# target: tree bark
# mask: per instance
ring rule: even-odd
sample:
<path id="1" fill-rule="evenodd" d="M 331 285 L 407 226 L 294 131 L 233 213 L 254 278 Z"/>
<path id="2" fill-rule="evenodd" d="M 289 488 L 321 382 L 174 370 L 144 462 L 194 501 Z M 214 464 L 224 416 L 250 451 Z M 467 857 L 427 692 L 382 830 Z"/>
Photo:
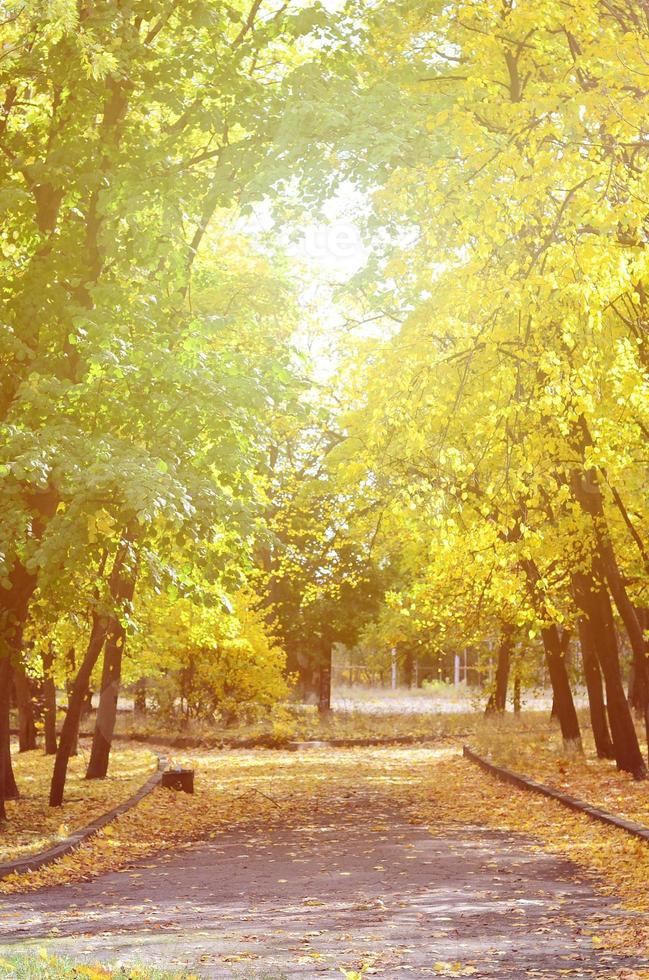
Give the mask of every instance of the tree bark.
<path id="1" fill-rule="evenodd" d="M 144 716 L 147 711 L 146 697 L 147 689 L 146 678 L 142 678 L 137 682 L 134 701 L 134 712 Z"/>
<path id="2" fill-rule="evenodd" d="M 414 669 L 414 652 L 412 647 L 407 646 L 404 653 L 404 677 L 405 683 L 408 689 L 412 689 L 413 685 Z"/>
<path id="3" fill-rule="evenodd" d="M 520 675 L 517 671 L 514 678 L 513 697 L 513 710 L 515 715 L 519 715 L 521 712 L 521 680 Z"/>
<path id="4" fill-rule="evenodd" d="M 630 705 L 639 717 L 642 718 L 644 709 L 644 697 L 639 685 L 635 666 L 632 660 L 629 670 L 628 689 L 627 697 Z"/>
<path id="5" fill-rule="evenodd" d="M 10 707 L 11 666 L 8 656 L 4 656 L 0 661 L 0 820 L 5 821 L 7 817 L 5 802 L 6 797 L 5 782 L 7 774 L 6 759 L 4 747 L 10 743 L 10 723 L 9 719 Z"/>
<path id="6" fill-rule="evenodd" d="M 609 729 L 601 673 L 597 656 L 595 639 L 592 633 L 592 625 L 588 617 L 583 616 L 579 618 L 579 631 L 584 677 L 588 694 L 590 719 L 595 743 L 596 751 L 599 758 L 615 759 L 615 752 Z"/>
<path id="7" fill-rule="evenodd" d="M 561 635 L 555 623 L 540 630 L 553 693 L 553 710 L 557 715 L 561 729 L 564 744 L 583 752 L 579 722 L 574 703 L 565 658 L 569 637 L 565 629 Z M 526 575 L 530 592 L 541 612 L 546 614 L 545 602 L 539 587 L 540 573 L 534 561 L 530 559 L 524 559 L 521 564 Z"/>
<path id="8" fill-rule="evenodd" d="M 647 743 L 649 748 L 649 663 L 648 659 L 649 647 L 644 638 L 644 632 L 635 608 L 630 600 L 611 544 L 604 542 L 600 544 L 603 570 L 612 596 L 619 614 L 623 621 L 632 647 L 636 689 L 635 694 L 639 712 L 643 718 Z"/>
<path id="9" fill-rule="evenodd" d="M 43 686 L 44 718 L 44 747 L 46 756 L 56 754 L 57 748 L 56 721 L 56 689 L 52 672 L 53 662 L 53 653 L 51 648 L 42 654 L 43 670 L 44 677 Z"/>
<path id="10" fill-rule="evenodd" d="M 14 683 L 18 712 L 19 752 L 31 751 L 37 749 L 37 738 L 31 687 L 28 677 L 22 664 L 18 664 L 14 669 Z"/>
<path id="11" fill-rule="evenodd" d="M 92 616 L 92 624 L 86 652 L 69 695 L 67 711 L 60 735 L 51 783 L 49 802 L 50 806 L 58 806 L 62 805 L 68 764 L 77 739 L 80 719 L 84 702 L 88 692 L 92 672 L 98 660 L 105 641 L 111 617 L 95 610 Z M 109 592 L 114 601 L 119 593 L 122 569 L 129 550 L 129 542 L 123 538 L 117 551 L 109 579 Z M 102 575 L 106 559 L 105 553 L 99 567 Z"/>
<path id="12" fill-rule="evenodd" d="M 510 665 L 510 660 L 513 643 L 513 637 L 514 631 L 512 626 L 508 625 L 503 627 L 498 654 L 495 679 L 495 688 L 490 695 L 485 711 L 485 715 L 496 713 L 503 713 L 506 709 L 506 702 Z"/>
<path id="13" fill-rule="evenodd" d="M 18 796 L 11 760 L 10 745 L 10 706 L 13 666 L 21 662 L 23 634 L 28 615 L 30 601 L 37 585 L 37 571 L 28 571 L 21 561 L 15 560 L 9 575 L 9 587 L 0 589 L 0 704 L 0 786 L 6 800 Z M 31 530 L 34 539 L 39 540 L 43 533 L 46 521 L 53 516 L 58 505 L 58 493 L 49 487 L 42 491 L 25 493 L 25 498 L 33 514 Z"/>
<path id="14" fill-rule="evenodd" d="M 126 630 L 119 616 L 126 605 L 132 603 L 136 581 L 136 569 L 132 564 L 124 571 L 120 571 L 114 582 L 114 599 L 118 607 L 118 612 L 111 615 L 105 644 L 99 702 L 96 719 L 90 758 L 86 773 L 86 779 L 105 778 L 107 774 L 117 711 L 117 704 L 121 679 L 122 659 L 126 641 Z M 130 546 L 130 541 L 125 536 L 124 545 L 127 550 Z"/>
<path id="15" fill-rule="evenodd" d="M 320 658 L 318 714 L 322 718 L 327 718 L 331 713 L 331 682 L 332 660 L 332 643 L 326 639 L 323 642 Z"/>
<path id="16" fill-rule="evenodd" d="M 644 672 L 639 669 L 634 655 L 630 668 L 628 696 L 629 703 L 639 717 L 646 719 L 646 708 L 649 701 L 649 672 Z M 649 610 L 642 607 L 635 607 L 636 616 L 644 637 L 649 627 Z"/>
<path id="17" fill-rule="evenodd" d="M 636 779 L 644 779 L 647 774 L 622 680 L 615 627 L 609 593 L 603 584 L 603 575 L 598 575 L 596 565 L 590 575 L 580 572 L 574 573 L 573 580 L 575 599 L 579 608 L 590 623 L 590 630 L 604 678 L 608 714 L 616 762 L 619 769 L 630 772 Z"/>
<path id="18" fill-rule="evenodd" d="M 0 659 L 0 821 L 6 820 L 6 812 L 5 801 L 18 798 L 19 794 L 15 780 L 11 762 L 10 741 L 10 708 L 12 677 L 12 668 L 9 656 L 5 656 Z"/>
<path id="19" fill-rule="evenodd" d="M 69 695 L 67 711 L 60 734 L 50 789 L 49 806 L 58 806 L 62 805 L 68 763 L 76 742 L 83 701 L 87 691 L 93 669 L 99 657 L 106 635 L 108 624 L 108 618 L 94 612 L 90 635 L 85 655 Z"/>
<path id="20" fill-rule="evenodd" d="M 553 694 L 553 702 L 561 729 L 563 740 L 565 744 L 580 751 L 583 751 L 579 722 L 573 699 L 565 658 L 568 635 L 565 631 L 561 635 L 557 626 L 553 625 L 543 628 L 541 632 Z"/>
<path id="21" fill-rule="evenodd" d="M 649 643 L 645 640 L 643 630 L 635 608 L 628 595 L 608 526 L 601 487 L 597 472 L 593 467 L 573 472 L 571 480 L 572 493 L 584 513 L 590 516 L 595 540 L 595 552 L 594 556 L 595 570 L 603 582 L 608 583 L 610 594 L 626 629 L 632 649 L 635 673 L 636 693 L 644 720 L 647 742 L 649 750 Z M 586 419 L 582 416 L 579 420 L 579 426 L 575 440 L 584 462 L 586 450 L 594 445 Z M 612 707 L 609 699 L 609 714 Z"/>
<path id="22" fill-rule="evenodd" d="M 125 629 L 118 619 L 111 617 L 104 652 L 99 702 L 95 724 L 90 758 L 86 773 L 86 779 L 103 778 L 107 775 L 110 753 L 116 718 L 117 706 L 121 677 L 122 656 L 125 642 Z"/>

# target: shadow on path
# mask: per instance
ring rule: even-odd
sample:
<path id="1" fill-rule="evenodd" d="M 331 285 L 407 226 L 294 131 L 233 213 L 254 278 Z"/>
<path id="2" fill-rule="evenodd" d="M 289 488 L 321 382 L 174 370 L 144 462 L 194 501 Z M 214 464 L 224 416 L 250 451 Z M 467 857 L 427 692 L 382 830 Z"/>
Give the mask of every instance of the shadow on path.
<path id="1" fill-rule="evenodd" d="M 573 865 L 538 850 L 525 838 L 475 827 L 445 826 L 433 837 L 424 827 L 411 825 L 390 800 L 365 797 L 359 792 L 337 816 L 314 814 L 308 825 L 232 832 L 205 843 L 82 883 L 0 900 L 0 943 L 3 954 L 27 945 L 86 960 L 137 962 L 173 969 L 188 968 L 204 978 L 340 977 L 340 967 L 358 968 L 362 962 L 372 965 L 372 976 L 418 978 L 444 975 L 442 963 L 454 964 L 455 976 L 516 978 L 619 977 L 635 965 L 594 948 L 589 933 L 614 925 L 618 914 L 611 903 L 597 894 Z"/>

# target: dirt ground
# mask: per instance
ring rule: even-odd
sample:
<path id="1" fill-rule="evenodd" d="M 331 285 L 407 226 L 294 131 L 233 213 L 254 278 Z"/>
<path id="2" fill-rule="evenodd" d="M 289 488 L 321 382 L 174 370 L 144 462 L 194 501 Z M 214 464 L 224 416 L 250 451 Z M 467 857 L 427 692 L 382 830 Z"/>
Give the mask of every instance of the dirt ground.
<path id="1" fill-rule="evenodd" d="M 638 964 L 595 948 L 590 935 L 614 926 L 619 914 L 612 903 L 598 895 L 574 866 L 539 850 L 530 839 L 472 826 L 448 825 L 433 837 L 423 826 L 413 825 L 392 799 L 372 796 L 362 785 L 337 813 L 315 805 L 305 825 L 230 831 L 213 840 L 159 856 L 87 882 L 0 899 L 0 953 L 42 948 L 81 960 L 154 965 L 171 969 L 188 968 L 203 978 L 341 977 L 341 970 L 368 968 L 367 976 L 421 978 L 446 975 L 485 978 L 606 978 L 630 976 Z"/>

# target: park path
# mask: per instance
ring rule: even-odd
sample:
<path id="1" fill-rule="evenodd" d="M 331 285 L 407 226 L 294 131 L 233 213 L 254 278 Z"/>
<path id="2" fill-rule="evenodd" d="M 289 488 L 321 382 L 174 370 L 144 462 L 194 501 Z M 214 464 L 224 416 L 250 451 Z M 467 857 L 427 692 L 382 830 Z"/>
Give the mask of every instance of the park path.
<path id="1" fill-rule="evenodd" d="M 341 977 L 340 967 L 357 969 L 366 962 L 375 976 L 421 978 L 447 975 L 486 978 L 631 977 L 633 964 L 594 948 L 588 931 L 603 931 L 617 919 L 613 905 L 596 893 L 573 865 L 536 849 L 532 840 L 483 828 L 453 824 L 437 828 L 435 835 L 411 822 L 388 795 L 373 794 L 361 783 L 338 810 L 314 805 L 309 818 L 298 825 L 232 830 L 211 841 L 194 845 L 82 883 L 0 900 L 0 951 L 6 955 L 18 946 L 50 951 L 80 959 L 140 963 L 173 969 L 187 968 L 204 978 L 228 978 Z"/>

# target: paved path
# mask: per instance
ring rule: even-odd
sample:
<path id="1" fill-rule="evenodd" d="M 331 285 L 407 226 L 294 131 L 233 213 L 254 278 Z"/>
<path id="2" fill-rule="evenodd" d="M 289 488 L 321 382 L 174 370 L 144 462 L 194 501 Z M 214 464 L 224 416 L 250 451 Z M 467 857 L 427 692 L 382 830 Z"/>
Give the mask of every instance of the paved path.
<path id="1" fill-rule="evenodd" d="M 188 967 L 205 978 L 341 977 L 340 969 L 372 964 L 372 976 L 419 978 L 444 975 L 469 975 L 479 978 L 606 978 L 630 976 L 631 964 L 594 949 L 586 930 L 603 931 L 617 914 L 609 902 L 596 895 L 572 865 L 536 850 L 530 841 L 483 829 L 453 826 L 432 837 L 423 827 L 411 825 L 391 804 L 359 795 L 336 816 L 315 814 L 307 826 L 233 833 L 172 855 L 165 854 L 120 872 L 109 873 L 89 882 L 0 900 L 0 952 L 7 954 L 15 942 L 81 958 L 145 963 L 170 968 Z"/>

